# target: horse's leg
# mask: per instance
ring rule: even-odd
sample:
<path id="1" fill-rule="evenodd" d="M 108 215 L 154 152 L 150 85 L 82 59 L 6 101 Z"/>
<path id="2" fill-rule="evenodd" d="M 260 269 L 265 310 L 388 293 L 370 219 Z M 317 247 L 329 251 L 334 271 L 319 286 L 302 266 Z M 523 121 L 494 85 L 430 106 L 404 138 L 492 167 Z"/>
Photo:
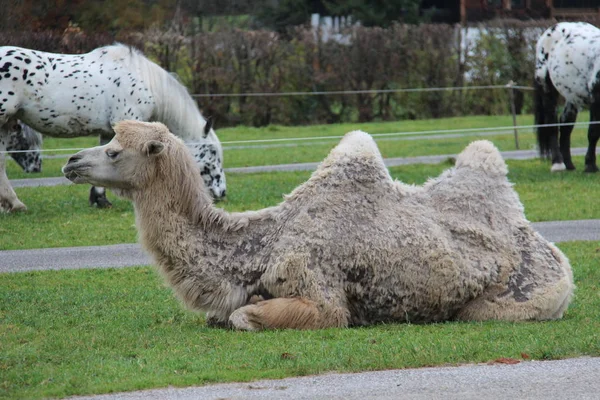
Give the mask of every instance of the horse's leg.
<path id="1" fill-rule="evenodd" d="M 534 82 L 535 118 L 535 125 L 554 125 L 552 126 L 541 126 L 537 127 L 537 138 L 541 156 L 546 158 L 550 156 L 552 164 L 551 171 L 560 171 L 566 169 L 559 146 L 559 134 L 557 114 L 558 93 L 547 75 L 545 82 L 540 82 L 536 79 Z"/>
<path id="2" fill-rule="evenodd" d="M 26 206 L 19 200 L 11 185 L 9 180 L 6 174 L 5 163 L 5 154 L 0 152 L 0 209 L 10 211 L 22 211 L 26 210 Z"/>
<path id="3" fill-rule="evenodd" d="M 596 147 L 597 143 L 600 138 L 600 93 L 594 98 L 598 98 L 590 105 L 590 124 L 588 130 L 588 149 L 585 158 L 585 172 L 598 172 L 598 168 L 596 162 Z M 600 86 L 597 90 L 600 91 Z"/>
<path id="4" fill-rule="evenodd" d="M 574 126 L 572 125 L 576 120 L 578 113 L 578 109 L 571 103 L 567 102 L 560 118 L 560 124 L 570 124 L 568 125 L 560 125 L 560 149 L 567 170 L 575 170 L 575 167 L 572 161 L 570 149 L 570 139 Z"/>
<path id="5" fill-rule="evenodd" d="M 96 205 L 100 208 L 110 208 L 113 204 L 106 198 L 106 188 L 100 187 L 92 186 L 90 190 L 89 201 L 90 206 Z M 115 133 L 105 134 L 100 135 L 100 145 L 104 145 L 111 141 Z"/>
<path id="6" fill-rule="evenodd" d="M 0 115 L 0 210 L 17 211 L 26 210 L 26 206 L 19 200 L 11 185 L 6 173 L 6 154 L 4 153 L 8 146 L 9 139 L 8 135 L 9 133 L 6 128 L 7 123 L 13 123 L 9 118 L 4 115 Z"/>

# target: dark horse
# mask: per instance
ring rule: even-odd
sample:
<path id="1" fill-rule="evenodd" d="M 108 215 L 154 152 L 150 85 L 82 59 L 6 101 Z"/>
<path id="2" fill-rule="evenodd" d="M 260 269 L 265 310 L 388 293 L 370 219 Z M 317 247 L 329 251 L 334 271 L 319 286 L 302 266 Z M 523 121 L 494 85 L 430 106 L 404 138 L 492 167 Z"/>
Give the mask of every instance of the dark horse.
<path id="1" fill-rule="evenodd" d="M 596 146 L 600 136 L 600 62 L 600 29 L 584 22 L 570 23 L 565 22 L 557 24 L 545 31 L 538 40 L 536 48 L 535 91 L 535 125 L 554 125 L 537 127 L 537 138 L 541 156 L 552 159 L 552 171 L 575 170 L 570 151 L 570 138 L 579 109 L 587 106 L 590 111 L 590 124 L 588 130 L 588 148 L 585 158 L 585 172 L 597 172 L 596 157 Z M 557 118 L 557 106 L 559 95 L 565 98 L 565 106 L 560 118 L 561 125 L 559 130 Z"/>

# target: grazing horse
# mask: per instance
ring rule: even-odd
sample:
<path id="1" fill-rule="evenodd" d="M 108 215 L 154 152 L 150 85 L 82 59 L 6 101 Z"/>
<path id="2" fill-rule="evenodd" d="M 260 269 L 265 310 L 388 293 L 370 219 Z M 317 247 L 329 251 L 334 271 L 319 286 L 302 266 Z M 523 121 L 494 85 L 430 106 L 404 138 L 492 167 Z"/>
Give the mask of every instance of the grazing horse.
<path id="1" fill-rule="evenodd" d="M 553 125 L 537 127 L 537 138 L 541 156 L 551 158 L 552 166 L 551 171 L 575 170 L 570 151 L 570 137 L 580 108 L 588 107 L 590 111 L 590 124 L 588 130 L 588 148 L 585 158 L 585 172 L 597 172 L 596 157 L 596 146 L 600 136 L 600 63 L 600 30 L 591 24 L 580 22 L 575 23 L 561 22 L 546 30 L 538 40 L 536 47 L 536 61 L 534 85 L 535 89 L 535 125 Z M 557 106 L 559 95 L 565 98 L 565 106 L 560 118 L 561 125 L 559 130 L 557 118 Z"/>
<path id="2" fill-rule="evenodd" d="M 161 121 L 175 134 L 186 142 L 199 167 L 204 183 L 215 199 L 225 196 L 226 183 L 222 165 L 222 148 L 209 120 L 204 119 L 185 87 L 166 71 L 134 49 L 120 44 L 95 49 L 89 53 L 78 55 L 55 54 L 15 47 L 0 47 L 0 137 L 8 134 L 6 125 L 14 116 L 43 134 L 56 137 L 73 137 L 89 135 L 100 135 L 101 144 L 109 141 L 114 134 L 113 125 L 122 120 Z M 8 206 L 9 210 L 21 205 L 7 179 L 3 161 L 0 165 L 0 202 Z M 111 206 L 104 194 L 104 189 L 92 187 L 89 203 L 101 206 Z"/>
<path id="3" fill-rule="evenodd" d="M 13 120 L 11 124 L 7 125 L 8 134 L 0 138 L 0 151 L 4 151 L 8 153 L 26 173 L 37 172 L 41 172 L 42 159 L 40 150 L 42 145 L 42 135 L 28 126 L 17 120 Z"/>

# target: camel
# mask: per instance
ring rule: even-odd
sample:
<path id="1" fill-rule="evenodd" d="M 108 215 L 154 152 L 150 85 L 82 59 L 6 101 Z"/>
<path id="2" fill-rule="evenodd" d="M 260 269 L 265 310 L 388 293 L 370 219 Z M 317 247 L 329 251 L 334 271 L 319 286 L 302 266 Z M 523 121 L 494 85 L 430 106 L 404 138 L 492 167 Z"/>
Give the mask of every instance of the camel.
<path id="1" fill-rule="evenodd" d="M 306 182 L 292 191 L 279 205 L 256 211 L 229 213 L 215 207 L 183 142 L 158 123 L 123 121 L 113 126 L 117 136 L 106 145 L 83 150 L 71 157 L 63 168 L 64 175 L 74 183 L 84 183 L 111 188 L 117 195 L 133 201 L 140 241 L 180 300 L 192 310 L 206 312 L 207 324 L 246 330 L 277 329 L 313 329 L 367 325 L 386 322 L 424 323 L 451 320 L 499 320 L 516 321 L 561 319 L 572 297 L 574 287 L 571 266 L 563 253 L 533 230 L 524 215 L 524 209 L 507 178 L 507 167 L 498 150 L 488 141 L 474 141 L 457 157 L 455 166 L 419 187 L 392 180 L 372 136 L 360 131 L 348 132 Z"/>

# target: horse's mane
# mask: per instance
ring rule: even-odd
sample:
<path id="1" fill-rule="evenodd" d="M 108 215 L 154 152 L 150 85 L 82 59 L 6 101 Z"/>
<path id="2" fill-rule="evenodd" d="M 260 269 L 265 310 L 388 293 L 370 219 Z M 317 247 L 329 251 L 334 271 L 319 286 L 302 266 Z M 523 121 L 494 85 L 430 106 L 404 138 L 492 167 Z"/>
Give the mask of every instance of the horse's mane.
<path id="1" fill-rule="evenodd" d="M 114 46 L 127 52 L 128 58 L 132 66 L 141 73 L 142 78 L 149 86 L 156 105 L 152 119 L 164 123 L 172 133 L 186 141 L 201 138 L 206 121 L 202 116 L 195 102 L 186 89 L 176 78 L 143 55 L 138 49 L 120 44 Z"/>

